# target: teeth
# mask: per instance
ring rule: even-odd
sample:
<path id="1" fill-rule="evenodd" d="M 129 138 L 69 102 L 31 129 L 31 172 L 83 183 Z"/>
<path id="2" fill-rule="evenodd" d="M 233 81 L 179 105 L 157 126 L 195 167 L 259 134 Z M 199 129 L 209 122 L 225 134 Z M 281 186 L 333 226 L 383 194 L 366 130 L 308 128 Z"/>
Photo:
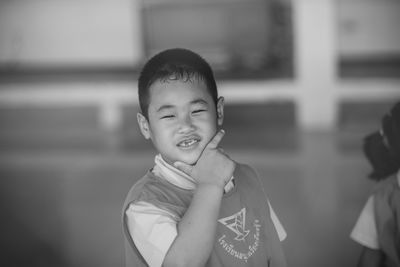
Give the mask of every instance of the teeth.
<path id="1" fill-rule="evenodd" d="M 192 145 L 197 142 L 198 142 L 198 140 L 192 139 L 188 140 L 186 140 L 180 143 L 179 142 L 179 146 L 183 147 L 187 147 Z"/>

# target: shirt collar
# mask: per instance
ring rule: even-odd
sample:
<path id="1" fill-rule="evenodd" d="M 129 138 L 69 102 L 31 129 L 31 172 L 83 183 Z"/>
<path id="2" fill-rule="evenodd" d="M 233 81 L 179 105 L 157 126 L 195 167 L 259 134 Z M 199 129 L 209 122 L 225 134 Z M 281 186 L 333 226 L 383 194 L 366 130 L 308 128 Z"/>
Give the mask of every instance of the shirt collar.
<path id="1" fill-rule="evenodd" d="M 176 186 L 184 189 L 191 190 L 195 189 L 196 183 L 194 179 L 185 173 L 181 171 L 173 166 L 169 164 L 162 158 L 160 154 L 159 154 L 155 156 L 155 165 L 153 169 L 153 173 L 157 176 L 163 178 Z"/>
<path id="2" fill-rule="evenodd" d="M 191 177 L 185 173 L 173 166 L 169 164 L 164 160 L 160 154 L 155 156 L 155 165 L 152 171 L 155 175 L 162 178 L 166 180 L 172 184 L 183 189 L 190 190 L 194 190 L 196 186 L 196 181 Z M 229 182 L 225 185 L 224 189 L 225 193 L 230 191 L 234 187 L 233 176 L 232 176 Z"/>

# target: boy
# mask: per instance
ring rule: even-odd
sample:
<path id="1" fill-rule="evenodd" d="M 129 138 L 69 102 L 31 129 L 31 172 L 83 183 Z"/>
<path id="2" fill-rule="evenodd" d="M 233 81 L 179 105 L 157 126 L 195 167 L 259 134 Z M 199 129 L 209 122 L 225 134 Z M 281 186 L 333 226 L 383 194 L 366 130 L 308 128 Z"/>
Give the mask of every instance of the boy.
<path id="1" fill-rule="evenodd" d="M 131 188 L 125 201 L 122 214 L 126 248 L 126 266 L 262 266 L 286 266 L 280 242 L 286 234 L 271 208 L 256 174 L 250 167 L 234 162 L 218 146 L 225 132 L 217 128 L 222 126 L 224 99 L 218 96 L 216 85 L 211 68 L 206 61 L 194 52 L 184 49 L 170 49 L 157 54 L 145 64 L 139 78 L 139 100 L 141 112 L 136 115 L 141 132 L 146 139 L 150 139 L 159 153 L 155 158 L 155 166 Z"/>
<path id="2" fill-rule="evenodd" d="M 400 102 L 397 102 L 391 109 L 382 119 L 381 128 L 380 132 L 375 132 L 367 136 L 364 141 L 364 152 L 366 157 L 372 166 L 373 170 L 369 177 L 378 182 L 362 211 L 351 233 L 350 237 L 355 241 L 363 246 L 363 249 L 358 262 L 358 267 L 400 266 Z"/>

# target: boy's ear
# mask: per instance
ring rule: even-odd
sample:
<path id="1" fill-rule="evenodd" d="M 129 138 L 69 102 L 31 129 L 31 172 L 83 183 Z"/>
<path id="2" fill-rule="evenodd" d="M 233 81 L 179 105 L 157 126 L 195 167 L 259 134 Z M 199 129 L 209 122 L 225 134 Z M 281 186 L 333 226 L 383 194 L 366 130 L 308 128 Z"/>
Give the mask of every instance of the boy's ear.
<path id="1" fill-rule="evenodd" d="M 222 126 L 224 118 L 224 99 L 223 97 L 219 97 L 217 103 L 217 122 L 218 126 Z"/>
<path id="2" fill-rule="evenodd" d="M 146 118 L 143 114 L 139 113 L 137 113 L 137 118 L 138 124 L 140 128 L 140 130 L 142 134 L 145 138 L 145 139 L 149 139 L 151 137 L 150 133 L 149 124 Z"/>

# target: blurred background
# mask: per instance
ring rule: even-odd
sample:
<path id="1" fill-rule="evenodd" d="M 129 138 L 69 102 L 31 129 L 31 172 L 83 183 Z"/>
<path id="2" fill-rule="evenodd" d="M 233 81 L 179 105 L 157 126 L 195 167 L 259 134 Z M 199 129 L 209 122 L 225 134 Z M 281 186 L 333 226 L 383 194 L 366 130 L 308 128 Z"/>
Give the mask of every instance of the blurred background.
<path id="1" fill-rule="evenodd" d="M 272 204 L 288 233 L 284 248 L 290 266 L 356 266 L 361 247 L 349 239 L 349 234 L 374 184 L 366 178 L 370 169 L 362 153 L 362 137 L 379 128 L 381 116 L 400 98 L 400 2 L 395 0 L 114 0 L 0 0 L 0 190 L 1 222 L 2 228 L 0 266 L 123 266 L 123 246 L 120 211 L 124 198 L 131 185 L 153 165 L 154 149 L 140 135 L 136 122 L 137 102 L 137 79 L 140 68 L 148 57 L 165 48 L 186 47 L 195 50 L 210 62 L 215 71 L 220 93 L 226 98 L 224 148 L 234 159 L 253 165 L 260 174 Z"/>

